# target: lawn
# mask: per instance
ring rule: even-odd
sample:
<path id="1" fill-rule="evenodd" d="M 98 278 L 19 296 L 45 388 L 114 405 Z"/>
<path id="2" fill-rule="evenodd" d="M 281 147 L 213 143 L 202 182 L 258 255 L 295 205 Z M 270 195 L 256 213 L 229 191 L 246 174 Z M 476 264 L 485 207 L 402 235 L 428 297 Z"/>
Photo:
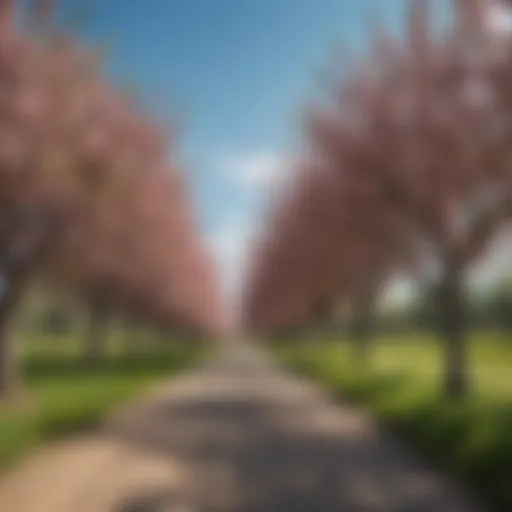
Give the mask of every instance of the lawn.
<path id="1" fill-rule="evenodd" d="M 124 357 L 115 338 L 111 341 L 105 361 L 94 368 L 89 368 L 82 363 L 79 356 L 80 344 L 72 339 L 38 336 L 36 340 L 32 338 L 21 347 L 21 363 L 24 397 L 21 404 L 15 408 L 5 405 L 0 407 L 0 470 L 4 469 L 44 441 L 94 426 L 105 414 L 129 400 L 157 381 L 187 368 L 205 355 L 206 350 L 198 346 L 174 343 L 150 347 L 135 357 Z"/>
<path id="2" fill-rule="evenodd" d="M 417 448 L 439 466 L 461 477 L 501 510 L 512 510 L 512 338 L 495 333 L 473 334 L 471 342 L 471 356 L 473 383 L 473 395 L 463 403 L 452 403 L 442 398 L 441 389 L 442 350 L 435 339 L 424 335 L 378 339 L 368 368 L 362 368 L 356 361 L 349 345 L 337 339 L 298 345 L 277 346 L 276 353 L 288 367 L 321 383 L 339 397 L 365 406 L 380 421 Z"/>

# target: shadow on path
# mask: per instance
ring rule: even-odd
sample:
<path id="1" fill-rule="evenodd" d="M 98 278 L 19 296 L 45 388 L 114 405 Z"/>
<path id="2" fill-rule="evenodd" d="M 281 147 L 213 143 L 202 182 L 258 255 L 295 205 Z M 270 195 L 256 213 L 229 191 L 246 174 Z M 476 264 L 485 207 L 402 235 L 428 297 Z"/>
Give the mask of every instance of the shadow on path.
<path id="1" fill-rule="evenodd" d="M 129 497 L 126 501 L 126 503 L 122 503 L 115 512 L 157 512 L 169 510 L 178 512 L 175 493 L 167 489 L 162 489 L 138 494 L 138 495 Z"/>
<path id="2" fill-rule="evenodd" d="M 195 512 L 362 512 L 366 511 L 413 512 L 470 512 L 477 509 L 469 498 L 451 484 L 433 474 L 381 433 L 376 432 L 354 411 L 332 405 L 308 385 L 286 376 L 251 349 L 240 349 L 240 353 L 235 353 L 189 377 L 172 392 L 140 407 L 131 418 L 115 422 L 109 426 L 111 434 L 149 450 L 177 459 L 187 467 L 190 481 L 180 495 L 161 490 L 147 496 L 127 496 L 114 512 Z"/>

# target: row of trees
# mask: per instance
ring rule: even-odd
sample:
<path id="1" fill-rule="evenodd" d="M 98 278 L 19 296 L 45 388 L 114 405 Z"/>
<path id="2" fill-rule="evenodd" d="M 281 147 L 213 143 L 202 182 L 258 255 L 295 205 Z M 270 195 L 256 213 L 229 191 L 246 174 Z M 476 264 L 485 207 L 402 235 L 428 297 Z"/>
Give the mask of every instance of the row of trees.
<path id="1" fill-rule="evenodd" d="M 439 326 L 439 310 L 433 290 L 418 290 L 405 301 L 398 303 L 389 302 L 384 295 L 372 315 L 372 328 L 385 337 L 396 336 L 400 339 L 416 340 L 421 339 L 429 340 L 431 335 L 437 333 Z M 490 289 L 478 293 L 473 289 L 468 290 L 467 319 L 468 330 L 476 332 L 496 333 L 500 339 L 512 341 L 512 289 L 510 281 L 505 278 Z M 288 340 L 292 343 L 300 339 L 307 342 L 313 339 L 332 339 L 341 335 L 354 341 L 355 348 L 365 356 L 364 349 L 353 330 L 357 331 L 357 324 L 341 299 L 338 308 L 334 307 L 327 314 L 314 317 L 305 317 L 301 323 L 273 333 L 272 339 L 277 341 Z"/>
<path id="2" fill-rule="evenodd" d="M 442 33 L 433 29 L 427 1 L 412 1 L 404 38 L 389 35 L 379 24 L 374 25 L 369 52 L 353 60 L 352 70 L 344 70 L 344 79 L 333 84 L 328 105 L 314 108 L 308 113 L 306 151 L 293 188 L 270 213 L 269 226 L 254 256 L 246 305 L 246 326 L 260 332 L 291 327 L 307 319 L 322 317 L 342 299 L 352 311 L 355 329 L 363 354 L 368 351 L 371 313 L 382 288 L 400 273 L 431 284 L 446 348 L 446 394 L 461 398 L 468 390 L 465 281 L 468 269 L 485 251 L 512 214 L 512 43 L 506 25 L 496 23 L 497 13 L 511 17 L 506 3 L 488 0 L 453 0 L 453 21 Z"/>
<path id="3" fill-rule="evenodd" d="M 134 99 L 111 83 L 102 68 L 100 54 L 85 47 L 70 34 L 53 27 L 49 1 L 35 1 L 26 19 L 21 20 L 15 0 L 0 0 L 0 375 L 0 396 L 9 394 L 16 386 L 12 324 L 23 297 L 34 282 L 80 299 L 90 312 L 91 320 L 86 356 L 92 361 L 101 356 L 105 321 L 112 314 L 160 327 L 180 328 L 215 334 L 224 330 L 217 285 L 210 259 L 199 240 L 195 218 L 190 208 L 185 181 L 177 163 L 177 133 L 153 121 Z"/>
<path id="4" fill-rule="evenodd" d="M 493 330 L 503 332 L 509 339 L 512 332 L 512 287 L 509 279 L 503 277 L 493 286 L 487 290 L 476 293 L 472 290 L 468 290 L 469 300 L 467 306 L 468 311 L 467 320 L 468 327 L 473 330 Z M 438 324 L 438 309 L 435 302 L 435 293 L 429 290 L 421 290 L 421 292 L 401 307 L 388 311 L 381 311 L 379 325 L 389 332 L 406 331 L 414 328 L 423 331 L 436 331 Z"/>

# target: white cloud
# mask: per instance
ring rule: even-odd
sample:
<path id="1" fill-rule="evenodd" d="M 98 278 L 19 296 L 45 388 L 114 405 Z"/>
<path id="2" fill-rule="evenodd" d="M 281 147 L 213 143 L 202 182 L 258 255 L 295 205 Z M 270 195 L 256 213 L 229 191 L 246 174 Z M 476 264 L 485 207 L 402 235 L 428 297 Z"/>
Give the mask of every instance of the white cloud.
<path id="1" fill-rule="evenodd" d="M 266 189 L 279 186 L 282 182 L 290 173 L 293 167 L 290 159 L 273 151 L 265 150 L 245 153 L 230 152 L 221 156 L 219 163 L 219 169 L 224 176 L 238 183 L 251 188 Z"/>

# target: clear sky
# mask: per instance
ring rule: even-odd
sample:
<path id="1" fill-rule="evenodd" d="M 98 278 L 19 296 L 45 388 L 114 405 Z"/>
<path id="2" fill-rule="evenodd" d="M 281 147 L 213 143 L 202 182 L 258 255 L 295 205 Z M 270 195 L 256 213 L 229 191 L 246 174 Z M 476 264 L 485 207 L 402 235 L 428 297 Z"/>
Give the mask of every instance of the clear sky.
<path id="1" fill-rule="evenodd" d="M 343 63 L 335 50 L 338 41 L 361 50 L 368 38 L 369 15 L 377 13 L 394 31 L 400 28 L 408 0 L 93 0 L 89 2 L 90 19 L 80 31 L 88 41 L 107 42 L 114 45 L 107 59 L 108 72 L 120 83 L 136 86 L 148 107 L 157 115 L 172 119 L 173 112 L 185 120 L 181 159 L 188 170 L 202 228 L 215 250 L 224 277 L 231 282 L 239 273 L 250 235 L 269 190 L 286 172 L 286 164 L 297 150 L 301 110 L 321 89 L 322 78 L 329 69 L 342 69 Z M 59 15 L 69 20 L 85 0 L 60 0 Z M 438 7 L 443 0 L 432 0 Z"/>

